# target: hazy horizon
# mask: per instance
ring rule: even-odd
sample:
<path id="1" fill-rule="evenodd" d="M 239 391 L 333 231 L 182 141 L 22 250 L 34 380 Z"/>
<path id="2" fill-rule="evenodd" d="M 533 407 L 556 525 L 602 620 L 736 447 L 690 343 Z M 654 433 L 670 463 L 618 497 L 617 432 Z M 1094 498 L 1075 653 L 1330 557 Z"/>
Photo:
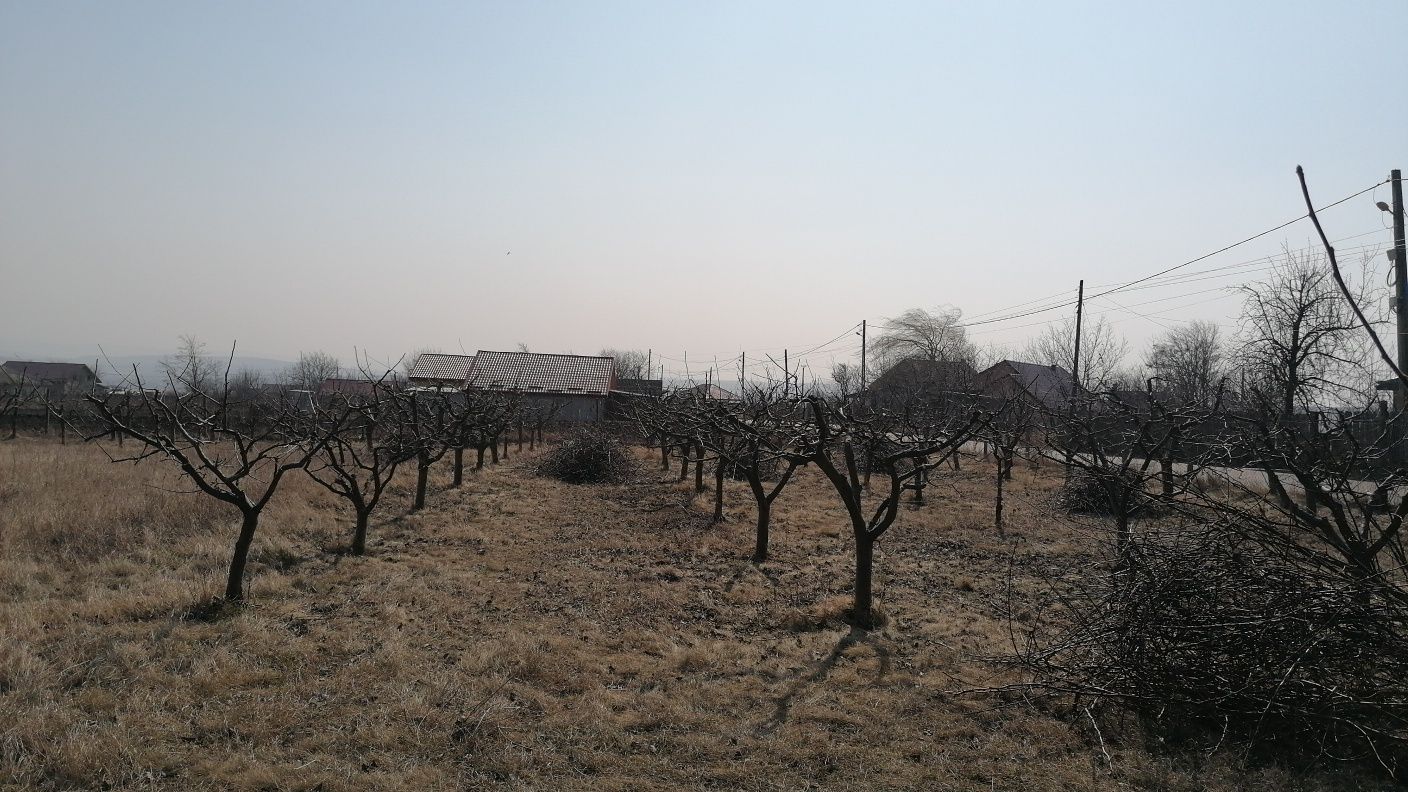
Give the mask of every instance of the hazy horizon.
<path id="1" fill-rule="evenodd" d="M 211 353 L 294 360 L 300 351 L 324 350 L 349 363 L 355 347 L 386 363 L 415 350 L 515 349 L 593 354 L 605 347 L 651 349 L 676 374 L 736 357 L 807 350 L 815 373 L 855 352 L 852 324 L 951 303 L 977 322 L 1056 302 L 1083 278 L 1092 293 L 1180 264 L 1304 214 L 1294 166 L 1304 164 L 1317 204 L 1341 200 L 1408 166 L 1408 110 L 1402 98 L 1408 4 L 1397 2 L 1145 6 L 897 3 L 862 8 L 838 4 L 239 4 L 0 2 L 0 285 L 0 355 L 66 358 L 170 354 L 183 333 L 204 339 Z M 1239 298 L 1216 289 L 1255 280 L 1266 256 L 1313 242 L 1305 221 L 1182 270 L 1187 279 L 1090 301 L 1088 316 L 1105 314 L 1136 352 L 1165 327 L 1197 318 L 1232 326 Z M 1387 271 L 1386 185 L 1325 212 L 1324 223 L 1353 264 L 1371 255 L 1378 283 Z M 973 341 L 1016 348 L 1065 309 L 971 327 Z"/>

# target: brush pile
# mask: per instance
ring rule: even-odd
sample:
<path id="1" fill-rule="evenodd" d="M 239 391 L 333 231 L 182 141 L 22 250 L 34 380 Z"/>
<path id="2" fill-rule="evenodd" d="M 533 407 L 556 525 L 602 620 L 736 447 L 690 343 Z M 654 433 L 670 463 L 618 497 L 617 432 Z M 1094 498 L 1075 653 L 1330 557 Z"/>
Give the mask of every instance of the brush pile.
<path id="1" fill-rule="evenodd" d="M 573 484 L 622 483 L 630 479 L 637 471 L 637 465 L 630 453 L 615 435 L 599 427 L 583 426 L 570 431 L 558 446 L 550 451 L 538 466 L 537 474 Z"/>

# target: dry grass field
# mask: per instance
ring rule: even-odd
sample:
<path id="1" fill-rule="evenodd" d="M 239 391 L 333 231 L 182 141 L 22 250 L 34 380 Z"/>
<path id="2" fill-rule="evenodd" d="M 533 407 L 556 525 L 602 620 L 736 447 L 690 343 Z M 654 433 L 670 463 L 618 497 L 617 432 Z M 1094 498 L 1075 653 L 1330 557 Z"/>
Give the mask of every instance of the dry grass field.
<path id="1" fill-rule="evenodd" d="M 445 469 L 438 470 L 429 509 L 407 517 L 409 473 L 374 520 L 368 557 L 341 555 L 351 523 L 341 504 L 299 475 L 290 480 L 260 524 L 246 608 L 213 614 L 199 607 L 220 591 L 238 520 L 233 510 L 191 493 L 164 464 L 112 465 L 95 447 L 24 439 L 0 444 L 0 785 L 7 788 L 311 790 L 520 788 L 553 789 L 1313 790 L 1373 789 L 1374 777 L 1241 766 L 1233 750 L 1207 758 L 1150 751 L 1132 732 L 1106 731 L 1103 748 L 1086 723 L 1012 699 L 962 692 L 1006 680 L 982 658 L 1008 649 L 1008 625 L 996 616 L 1009 585 L 1031 586 L 1033 573 L 1098 564 L 1100 531 L 1071 522 L 1050 507 L 1056 474 L 1020 465 L 1010 491 L 1008 539 L 998 539 L 991 527 L 991 467 L 973 460 L 931 487 L 928 506 L 906 510 L 880 545 L 876 584 L 887 625 L 868 635 L 839 622 L 851 578 L 849 533 L 833 492 L 815 471 L 804 471 L 774 507 L 773 560 L 751 565 L 752 503 L 744 484 L 729 483 L 727 523 L 709 525 L 710 502 L 646 463 L 639 481 L 628 485 L 576 487 L 536 478 L 524 453 L 450 491 Z"/>

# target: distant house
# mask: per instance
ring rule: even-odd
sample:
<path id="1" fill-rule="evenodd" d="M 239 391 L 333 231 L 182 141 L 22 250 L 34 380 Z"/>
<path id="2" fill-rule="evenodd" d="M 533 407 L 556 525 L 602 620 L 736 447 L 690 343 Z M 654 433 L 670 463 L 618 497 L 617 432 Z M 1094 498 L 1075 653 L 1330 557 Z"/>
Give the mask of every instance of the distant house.
<path id="1" fill-rule="evenodd" d="M 376 383 L 368 379 L 332 378 L 327 378 L 319 386 L 316 394 L 320 401 L 335 396 L 342 396 L 350 401 L 363 400 L 368 400 L 374 397 L 376 390 Z"/>
<path id="2" fill-rule="evenodd" d="M 707 383 L 688 387 L 679 388 L 676 392 L 683 395 L 694 395 L 708 400 L 727 401 L 739 401 L 739 396 L 713 383 Z"/>
<path id="3" fill-rule="evenodd" d="M 618 378 L 613 391 L 627 394 L 657 397 L 663 396 L 663 380 L 657 379 Z"/>
<path id="4" fill-rule="evenodd" d="M 12 387 L 17 387 L 22 383 L 26 389 L 37 388 L 45 392 L 50 400 L 91 393 L 101 385 L 93 369 L 85 364 L 26 361 L 7 361 L 2 365 L 6 381 Z"/>
<path id="5" fill-rule="evenodd" d="M 476 356 L 426 352 L 419 355 L 408 374 L 408 380 L 412 386 L 463 388 L 469 377 L 470 372 L 475 362 Z"/>
<path id="6" fill-rule="evenodd" d="M 908 358 L 893 365 L 867 386 L 865 393 L 871 403 L 880 407 L 896 407 L 919 401 L 931 401 L 943 398 L 947 395 L 964 394 L 971 392 L 976 374 L 974 367 L 963 361 L 932 360 L 921 358 Z"/>
<path id="7" fill-rule="evenodd" d="M 993 400 L 1019 399 L 1043 412 L 1054 412 L 1064 410 L 1070 403 L 1076 387 L 1071 373 L 1058 366 L 1004 360 L 975 375 L 973 382 L 975 388 L 980 394 Z"/>
<path id="8" fill-rule="evenodd" d="M 615 385 L 615 360 L 611 357 L 521 352 L 497 352 L 480 350 L 475 356 L 466 384 L 476 389 L 517 393 L 528 404 L 549 405 L 556 409 L 556 418 L 563 421 L 590 422 L 598 421 L 605 417 L 607 399 Z"/>

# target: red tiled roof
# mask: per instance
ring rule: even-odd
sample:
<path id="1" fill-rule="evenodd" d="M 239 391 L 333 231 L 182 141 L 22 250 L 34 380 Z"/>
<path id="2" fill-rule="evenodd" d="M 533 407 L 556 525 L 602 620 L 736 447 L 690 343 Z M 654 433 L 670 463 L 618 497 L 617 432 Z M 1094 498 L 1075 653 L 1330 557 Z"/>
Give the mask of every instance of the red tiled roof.
<path id="1" fill-rule="evenodd" d="M 460 382 L 466 380 L 475 361 L 475 356 L 438 353 L 422 353 L 417 358 L 408 375 L 410 379 L 445 380 Z"/>
<path id="2" fill-rule="evenodd" d="M 614 377 L 614 358 L 606 357 L 518 352 L 497 352 L 480 350 L 477 354 L 468 382 L 473 387 L 494 390 L 516 390 L 528 393 L 536 392 L 581 395 L 606 396 L 611 389 Z"/>

